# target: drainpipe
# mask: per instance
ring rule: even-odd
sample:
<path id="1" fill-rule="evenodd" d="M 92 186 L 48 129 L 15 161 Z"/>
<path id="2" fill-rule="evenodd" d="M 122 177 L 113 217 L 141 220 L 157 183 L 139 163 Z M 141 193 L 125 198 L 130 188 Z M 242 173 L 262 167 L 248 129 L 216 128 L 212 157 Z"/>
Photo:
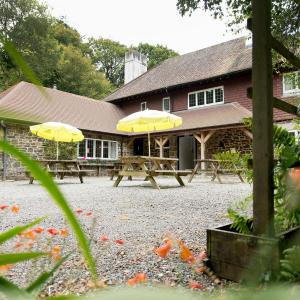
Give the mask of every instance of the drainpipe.
<path id="1" fill-rule="evenodd" d="M 7 157 L 5 152 L 3 150 L 2 155 L 2 162 L 3 168 L 2 179 L 3 181 L 6 180 L 7 166 L 6 161 L 7 163 Z M 4 133 L 3 140 L 6 141 L 7 139 L 7 129 L 6 125 L 5 125 L 3 120 L 1 120 L 0 125 L 3 129 Z"/>

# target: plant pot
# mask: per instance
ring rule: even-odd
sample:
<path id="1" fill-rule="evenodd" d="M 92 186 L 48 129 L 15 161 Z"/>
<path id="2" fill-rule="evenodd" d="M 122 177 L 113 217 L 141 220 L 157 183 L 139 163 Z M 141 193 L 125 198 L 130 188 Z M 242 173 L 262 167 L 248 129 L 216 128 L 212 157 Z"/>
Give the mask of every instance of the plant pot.
<path id="1" fill-rule="evenodd" d="M 234 281 L 240 281 L 249 278 L 262 276 L 262 274 L 270 273 L 274 273 L 278 271 L 280 266 L 280 260 L 283 250 L 296 244 L 300 245 L 300 227 L 297 227 L 285 232 L 281 233 L 275 238 L 270 238 L 259 236 L 238 233 L 230 228 L 230 224 L 213 229 L 207 229 L 207 250 L 210 266 L 218 276 L 222 278 Z"/>

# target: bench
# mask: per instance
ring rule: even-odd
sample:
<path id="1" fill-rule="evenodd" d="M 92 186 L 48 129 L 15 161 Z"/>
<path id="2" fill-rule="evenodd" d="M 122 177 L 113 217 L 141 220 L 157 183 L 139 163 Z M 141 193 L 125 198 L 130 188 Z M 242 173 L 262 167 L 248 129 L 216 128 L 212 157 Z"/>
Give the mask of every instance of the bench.
<path id="1" fill-rule="evenodd" d="M 63 180 L 65 176 L 78 176 L 81 183 L 83 183 L 83 176 L 85 176 L 92 172 L 94 172 L 94 170 L 81 170 L 78 162 L 74 160 L 43 160 L 39 161 L 36 162 L 38 162 L 42 165 L 44 169 L 49 175 L 53 176 L 57 176 L 62 180 Z M 31 172 L 27 171 L 26 172 L 26 176 L 29 177 L 29 184 L 33 184 L 34 179 L 35 179 Z"/>

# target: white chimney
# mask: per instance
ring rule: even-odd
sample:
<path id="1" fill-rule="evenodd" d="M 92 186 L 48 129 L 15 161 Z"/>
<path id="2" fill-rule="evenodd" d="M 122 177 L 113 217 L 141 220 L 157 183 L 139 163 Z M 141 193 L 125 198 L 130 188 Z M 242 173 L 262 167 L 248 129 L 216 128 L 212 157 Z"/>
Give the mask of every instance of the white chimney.
<path id="1" fill-rule="evenodd" d="M 138 77 L 147 71 L 147 57 L 144 55 L 135 50 L 131 50 L 125 54 L 125 79 L 124 83 L 126 84 L 131 81 Z"/>

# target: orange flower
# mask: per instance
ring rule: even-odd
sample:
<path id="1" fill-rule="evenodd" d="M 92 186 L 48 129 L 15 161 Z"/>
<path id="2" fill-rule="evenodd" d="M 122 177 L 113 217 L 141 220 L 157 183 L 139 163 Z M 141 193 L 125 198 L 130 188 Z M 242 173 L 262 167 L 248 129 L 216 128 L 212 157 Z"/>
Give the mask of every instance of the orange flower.
<path id="1" fill-rule="evenodd" d="M 53 235 L 57 235 L 59 233 L 57 229 L 53 228 L 51 228 L 47 230 L 49 234 Z"/>
<path id="2" fill-rule="evenodd" d="M 80 208 L 79 208 L 74 211 L 78 214 L 80 214 L 84 211 Z"/>
<path id="3" fill-rule="evenodd" d="M 0 267 L 0 271 L 5 271 L 9 270 L 14 266 L 11 264 L 7 264 L 5 265 L 1 265 Z"/>
<path id="4" fill-rule="evenodd" d="M 10 206 L 6 205 L 1 205 L 0 208 L 2 210 L 4 210 Z"/>
<path id="5" fill-rule="evenodd" d="M 61 258 L 61 248 L 58 244 L 57 246 L 55 246 L 51 249 L 50 256 L 51 256 L 56 260 L 60 260 Z"/>
<path id="6" fill-rule="evenodd" d="M 31 231 L 24 232 L 22 235 L 24 238 L 34 240 L 36 238 L 36 234 L 35 234 L 34 230 L 29 230 Z"/>
<path id="7" fill-rule="evenodd" d="M 135 277 L 128 280 L 127 283 L 129 286 L 133 286 L 139 283 L 144 282 L 147 280 L 147 275 L 144 273 L 137 273 Z"/>
<path id="8" fill-rule="evenodd" d="M 119 239 L 115 240 L 116 245 L 117 244 L 122 245 L 124 244 L 124 240 L 120 239 Z"/>
<path id="9" fill-rule="evenodd" d="M 203 285 L 195 281 L 191 281 L 189 284 L 189 287 L 192 289 L 199 289 L 203 290 L 204 289 Z"/>
<path id="10" fill-rule="evenodd" d="M 39 234 L 43 232 L 44 230 L 44 228 L 42 227 L 38 227 L 34 229 L 35 232 Z"/>
<path id="11" fill-rule="evenodd" d="M 14 213 L 18 213 L 20 209 L 18 206 L 15 205 L 11 207 L 11 211 Z"/>
<path id="12" fill-rule="evenodd" d="M 182 241 L 178 241 L 178 244 L 181 250 L 180 255 L 181 260 L 186 261 L 184 262 L 194 263 L 195 259 L 193 254 L 185 245 Z"/>
<path id="13" fill-rule="evenodd" d="M 154 252 L 161 257 L 164 258 L 167 256 L 172 247 L 172 243 L 169 239 L 164 245 L 155 249 Z"/>
<path id="14" fill-rule="evenodd" d="M 84 215 L 88 216 L 92 216 L 93 213 L 92 212 L 88 212 Z"/>
<path id="15" fill-rule="evenodd" d="M 100 240 L 103 241 L 108 241 L 109 240 L 108 236 L 104 235 L 100 237 Z"/>
<path id="16" fill-rule="evenodd" d="M 64 229 L 60 230 L 60 235 L 64 237 L 66 237 L 70 234 L 69 233 L 67 229 Z"/>
<path id="17" fill-rule="evenodd" d="M 204 266 L 203 266 L 196 268 L 195 271 L 197 274 L 203 274 L 206 269 L 206 267 Z"/>
<path id="18" fill-rule="evenodd" d="M 25 245 L 23 244 L 25 243 L 17 242 L 14 247 L 17 248 L 19 248 Z"/>

